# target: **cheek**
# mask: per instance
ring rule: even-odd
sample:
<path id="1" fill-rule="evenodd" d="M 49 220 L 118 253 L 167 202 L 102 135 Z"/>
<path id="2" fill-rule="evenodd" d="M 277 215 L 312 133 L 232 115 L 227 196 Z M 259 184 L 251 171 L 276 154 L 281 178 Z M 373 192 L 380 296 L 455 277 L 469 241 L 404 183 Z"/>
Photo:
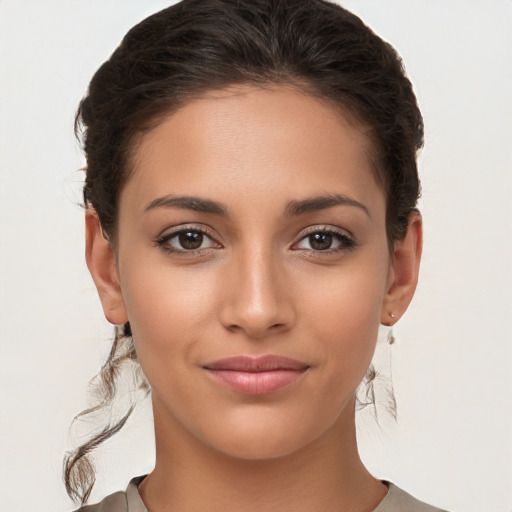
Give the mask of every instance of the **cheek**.
<path id="1" fill-rule="evenodd" d="M 372 359 L 378 334 L 387 273 L 386 260 L 380 261 L 373 260 L 361 265 L 361 269 L 352 268 L 346 272 L 340 270 L 322 282 L 323 286 L 309 282 L 310 293 L 301 295 L 306 297 L 301 315 L 305 325 L 309 325 L 308 329 L 316 338 L 318 348 L 322 353 L 328 377 L 335 381 L 334 386 L 338 389 L 355 389 L 361 381 Z"/>
<path id="2" fill-rule="evenodd" d="M 209 274 L 190 269 L 176 270 L 162 262 L 162 257 L 158 255 L 146 259 L 146 265 L 136 264 L 140 259 L 135 254 L 124 260 L 121 270 L 121 278 L 123 297 L 131 326 L 135 345 L 140 362 L 150 382 L 159 378 L 160 369 L 167 369 L 179 360 L 190 359 L 195 345 L 214 316 L 213 305 L 211 300 L 214 284 Z"/>

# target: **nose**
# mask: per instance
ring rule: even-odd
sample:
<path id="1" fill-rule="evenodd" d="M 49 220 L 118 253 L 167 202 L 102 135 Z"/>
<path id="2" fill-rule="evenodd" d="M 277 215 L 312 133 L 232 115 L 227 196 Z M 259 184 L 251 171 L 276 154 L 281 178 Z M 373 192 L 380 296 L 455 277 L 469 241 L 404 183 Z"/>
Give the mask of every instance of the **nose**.
<path id="1" fill-rule="evenodd" d="M 222 288 L 224 292 L 220 313 L 220 320 L 224 327 L 232 332 L 240 332 L 252 339 L 261 339 L 270 334 L 289 330 L 295 322 L 296 312 L 293 303 L 293 294 L 287 282 L 286 273 L 283 268 L 279 268 L 278 257 L 272 254 L 271 249 L 266 251 L 250 251 L 233 259 L 223 278 Z"/>

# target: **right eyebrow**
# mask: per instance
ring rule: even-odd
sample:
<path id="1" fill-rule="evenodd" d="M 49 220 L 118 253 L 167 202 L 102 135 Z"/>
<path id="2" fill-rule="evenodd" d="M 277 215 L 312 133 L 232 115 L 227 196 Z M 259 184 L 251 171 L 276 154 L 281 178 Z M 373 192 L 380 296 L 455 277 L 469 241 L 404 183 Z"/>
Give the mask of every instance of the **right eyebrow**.
<path id="1" fill-rule="evenodd" d="M 146 206 L 144 210 L 145 213 L 158 208 L 177 208 L 196 211 L 213 214 L 221 216 L 228 216 L 227 208 L 221 203 L 195 196 L 174 196 L 170 194 L 155 199 Z"/>

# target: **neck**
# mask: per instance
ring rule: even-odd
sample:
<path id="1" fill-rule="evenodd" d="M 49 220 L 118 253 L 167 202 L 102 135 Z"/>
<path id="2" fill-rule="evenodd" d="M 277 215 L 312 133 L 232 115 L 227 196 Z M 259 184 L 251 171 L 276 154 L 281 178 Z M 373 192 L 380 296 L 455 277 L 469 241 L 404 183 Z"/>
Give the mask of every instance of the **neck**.
<path id="1" fill-rule="evenodd" d="M 240 512 L 262 512 L 279 510 L 283 512 L 323 511 L 328 512 L 368 512 L 374 509 L 386 494 L 386 487 L 370 475 L 362 463 L 357 450 L 353 406 L 349 404 L 333 426 L 323 436 L 301 450 L 286 456 L 268 460 L 247 460 L 232 457 L 219 452 L 191 438 L 176 442 L 175 436 L 169 436 L 161 418 L 155 413 L 155 427 L 157 454 L 155 469 L 140 485 L 139 492 L 149 512 L 173 512 L 186 510 L 190 512 L 224 512 L 231 509 Z"/>

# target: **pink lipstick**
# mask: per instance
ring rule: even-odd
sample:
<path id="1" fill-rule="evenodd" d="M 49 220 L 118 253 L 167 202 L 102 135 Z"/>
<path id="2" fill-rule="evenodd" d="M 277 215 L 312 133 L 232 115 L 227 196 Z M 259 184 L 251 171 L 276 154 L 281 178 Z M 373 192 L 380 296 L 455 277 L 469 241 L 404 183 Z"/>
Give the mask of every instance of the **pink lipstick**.
<path id="1" fill-rule="evenodd" d="M 223 385 L 239 393 L 250 395 L 261 395 L 273 393 L 289 385 L 299 379 L 309 367 L 306 363 L 285 357 L 272 355 L 254 358 L 246 356 L 236 356 L 215 361 L 204 366 L 211 376 Z"/>

